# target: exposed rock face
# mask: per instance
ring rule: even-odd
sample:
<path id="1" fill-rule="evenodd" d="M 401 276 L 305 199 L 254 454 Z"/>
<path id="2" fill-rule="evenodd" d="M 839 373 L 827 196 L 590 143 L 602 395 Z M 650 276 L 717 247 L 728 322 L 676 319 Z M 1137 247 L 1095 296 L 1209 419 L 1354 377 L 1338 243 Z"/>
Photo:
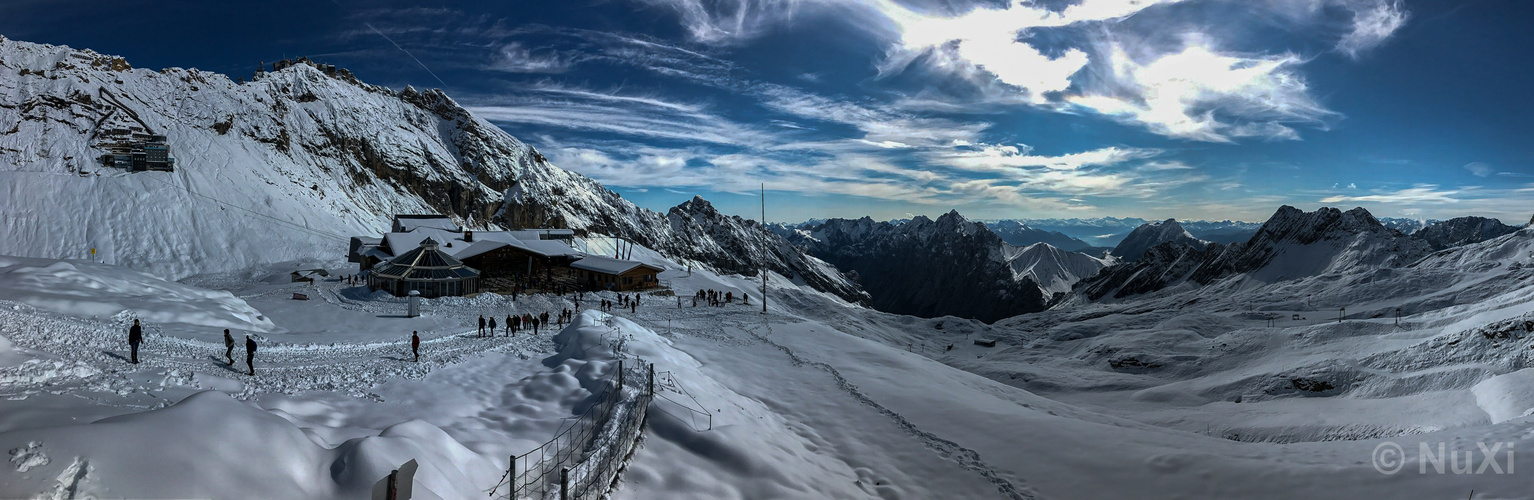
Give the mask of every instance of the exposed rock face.
<path id="1" fill-rule="evenodd" d="M 1114 248 L 1111 254 L 1123 260 L 1130 261 L 1140 258 L 1149 248 L 1164 243 L 1170 243 L 1187 246 L 1200 250 L 1206 246 L 1206 242 L 1196 239 L 1174 219 L 1168 219 L 1161 222 L 1149 223 L 1139 226 L 1134 230 Z"/>
<path id="2" fill-rule="evenodd" d="M 1370 268 L 1405 266 L 1420 259 L 1432 251 L 1428 244 L 1385 227 L 1363 208 L 1357 208 L 1344 212 L 1330 207 L 1307 213 L 1288 205 L 1279 209 L 1248 242 L 1226 245 L 1212 244 L 1202 249 L 1167 241 L 1150 248 L 1141 259 L 1109 267 L 1097 275 L 1081 282 L 1072 290 L 1091 301 L 1110 296 L 1119 298 L 1157 291 L 1183 283 L 1205 285 L 1224 278 L 1240 275 L 1267 282 Z"/>
<path id="3" fill-rule="evenodd" d="M 970 222 L 956 212 L 950 212 L 934 220 L 921 216 L 899 225 L 865 219 L 832 219 L 818 225 L 797 229 L 792 239 L 795 244 L 807 248 L 811 253 L 845 271 L 856 273 L 863 287 L 870 293 L 874 307 L 883 311 L 925 317 L 951 315 L 990 321 L 1044 309 L 1049 297 L 1029 278 L 1018 279 L 1009 265 L 1005 242 L 981 224 Z"/>
<path id="4" fill-rule="evenodd" d="M 1139 259 L 1107 267 L 1097 274 L 1081 281 L 1073 289 L 1073 293 L 1080 293 L 1093 302 L 1111 295 L 1114 299 L 1158 291 L 1173 285 L 1186 281 L 1191 274 L 1208 264 L 1226 250 L 1226 246 L 1212 243 L 1201 249 L 1173 242 L 1164 242 L 1146 250 Z"/>
<path id="5" fill-rule="evenodd" d="M 1411 235 L 1429 244 L 1435 251 L 1492 239 L 1515 232 L 1520 228 L 1503 224 L 1499 220 L 1481 217 L 1460 217 L 1431 224 Z"/>

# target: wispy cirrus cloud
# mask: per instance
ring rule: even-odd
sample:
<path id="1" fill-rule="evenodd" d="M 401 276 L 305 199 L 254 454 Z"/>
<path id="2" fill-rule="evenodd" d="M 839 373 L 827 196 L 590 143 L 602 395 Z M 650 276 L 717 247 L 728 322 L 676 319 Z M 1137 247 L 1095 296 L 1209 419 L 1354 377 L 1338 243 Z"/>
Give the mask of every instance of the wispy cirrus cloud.
<path id="1" fill-rule="evenodd" d="M 1487 177 L 1498 173 L 1498 170 L 1492 165 L 1482 162 L 1472 162 L 1463 166 L 1464 169 L 1479 177 Z"/>
<path id="2" fill-rule="evenodd" d="M 1406 24 L 1410 16 L 1405 9 L 1401 0 L 1353 0 L 1342 2 L 1353 12 L 1352 29 L 1337 42 L 1337 50 L 1356 58 L 1361 53 L 1381 45 Z"/>
<path id="3" fill-rule="evenodd" d="M 491 70 L 518 73 L 539 73 L 543 74 L 562 73 L 567 71 L 584 58 L 577 55 L 562 54 L 551 49 L 541 49 L 528 47 L 516 42 L 512 42 L 500 47 L 500 57 L 487 63 L 486 67 Z"/>

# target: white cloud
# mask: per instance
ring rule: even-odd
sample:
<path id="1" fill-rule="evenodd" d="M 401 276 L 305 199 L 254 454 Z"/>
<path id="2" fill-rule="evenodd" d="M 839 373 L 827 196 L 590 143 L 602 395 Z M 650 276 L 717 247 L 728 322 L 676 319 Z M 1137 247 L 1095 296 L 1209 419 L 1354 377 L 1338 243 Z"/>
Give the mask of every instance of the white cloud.
<path id="1" fill-rule="evenodd" d="M 1489 164 L 1481 162 L 1473 162 L 1463 166 L 1463 168 L 1469 171 L 1474 175 L 1481 177 L 1487 177 L 1492 175 L 1498 173 L 1496 168 Z"/>
<path id="2" fill-rule="evenodd" d="M 1031 29 L 1068 26 L 1079 23 L 1103 21 L 1127 17 L 1156 4 L 1171 3 L 1181 0 L 1086 0 L 1059 11 L 1052 11 L 1044 6 L 1016 1 L 1003 8 L 977 8 L 961 15 L 949 17 L 921 14 L 889 1 L 872 3 L 898 27 L 898 43 L 880 69 L 883 73 L 898 72 L 921 54 L 928 54 L 941 60 L 940 64 L 968 72 L 981 70 L 998 80 L 1023 91 L 1032 104 L 1045 104 L 1049 93 L 1066 91 L 1071 85 L 1071 77 L 1089 64 L 1089 53 L 1077 48 L 1069 48 L 1057 54 L 1047 54 L 1025 40 L 1022 35 Z"/>
<path id="3" fill-rule="evenodd" d="M 1410 188 L 1370 195 L 1354 196 L 1333 196 L 1321 199 L 1320 203 L 1364 202 L 1402 204 L 1407 203 L 1414 204 L 1448 204 L 1457 203 L 1461 200 L 1457 197 L 1463 190 L 1446 190 L 1432 184 L 1417 184 Z"/>
<path id="4" fill-rule="evenodd" d="M 547 73 L 554 74 L 566 72 L 577 63 L 578 57 L 562 55 L 555 51 L 548 49 L 537 50 L 526 47 L 518 43 L 509 43 L 502 47 L 494 60 L 488 65 L 487 69 L 515 73 Z"/>
<path id="5" fill-rule="evenodd" d="M 987 123 L 965 123 L 939 118 L 932 118 L 839 100 L 831 99 L 779 85 L 762 84 L 753 87 L 752 92 L 758 96 L 763 106 L 776 111 L 807 119 L 853 126 L 863 134 L 861 139 L 884 147 L 943 146 L 959 143 L 978 143 L 980 133 L 991 126 Z"/>
<path id="6" fill-rule="evenodd" d="M 1298 139 L 1298 134 L 1285 123 L 1306 123 L 1323 126 L 1326 118 L 1336 115 L 1310 98 L 1308 86 L 1294 69 L 1303 62 L 1297 55 L 1288 54 L 1275 56 L 1230 54 L 1217 50 L 1206 36 L 1191 34 L 1184 38 L 1181 51 L 1154 55 L 1142 62 L 1120 42 L 1111 42 L 1107 62 L 1085 83 L 1080 93 L 1065 98 L 1071 104 L 1127 122 L 1142 125 L 1154 132 L 1166 136 L 1214 142 L 1230 142 L 1232 137 L 1258 137 L 1274 139 Z"/>
<path id="7" fill-rule="evenodd" d="M 1359 53 L 1381 45 L 1406 23 L 1409 17 L 1408 12 L 1404 10 L 1401 0 L 1356 0 L 1346 2 L 1353 12 L 1352 29 L 1337 43 L 1337 49 L 1353 57 L 1357 57 Z"/>
<path id="8" fill-rule="evenodd" d="M 1047 156 L 1031 155 L 1031 147 L 1008 145 L 986 145 L 948 153 L 934 160 L 943 164 L 970 171 L 1005 173 L 1016 173 L 1032 167 L 1041 167 L 1047 170 L 1077 170 L 1085 167 L 1118 165 L 1129 161 L 1150 158 L 1160 154 L 1160 150 L 1111 147 L 1057 156 Z"/>
<path id="9" fill-rule="evenodd" d="M 705 106 L 671 101 L 652 96 L 605 92 L 542 83 L 518 88 L 519 94 L 466 99 L 468 110 L 477 116 L 493 122 L 543 126 L 574 130 L 602 132 L 631 136 L 747 147 L 772 141 L 772 134 L 750 125 L 741 124 L 709 111 Z"/>
<path id="10" fill-rule="evenodd" d="M 831 3 L 795 0 L 634 0 L 640 3 L 671 10 L 679 16 L 682 25 L 694 40 L 710 44 L 729 43 L 757 37 L 771 27 L 793 18 L 804 4 Z"/>

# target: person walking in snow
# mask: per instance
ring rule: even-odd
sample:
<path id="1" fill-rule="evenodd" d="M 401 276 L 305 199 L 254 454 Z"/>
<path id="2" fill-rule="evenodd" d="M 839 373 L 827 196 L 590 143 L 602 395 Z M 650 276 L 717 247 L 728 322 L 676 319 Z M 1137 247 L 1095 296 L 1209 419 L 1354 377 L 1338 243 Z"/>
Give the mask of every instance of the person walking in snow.
<path id="1" fill-rule="evenodd" d="M 224 343 L 226 347 L 226 358 L 227 362 L 226 365 L 232 365 L 233 361 L 232 356 L 232 350 L 236 346 L 229 329 L 224 329 L 223 332 Z"/>
<path id="2" fill-rule="evenodd" d="M 512 315 L 508 314 L 505 319 L 505 325 L 507 336 L 508 337 L 512 336 L 514 332 L 514 327 Z"/>
<path id="3" fill-rule="evenodd" d="M 489 319 L 488 326 L 489 336 L 493 337 L 495 331 L 497 327 L 496 321 L 493 316 Z"/>
<path id="4" fill-rule="evenodd" d="M 253 376 L 254 372 L 253 362 L 257 346 L 256 342 L 248 334 L 245 336 L 246 346 L 246 360 L 250 375 Z"/>
<path id="5" fill-rule="evenodd" d="M 479 319 L 479 326 L 478 335 L 482 337 L 484 334 L 484 330 L 486 326 L 486 320 L 484 316 L 480 314 Z"/>
<path id="6" fill-rule="evenodd" d="M 513 316 L 511 322 L 512 320 L 512 335 L 514 336 L 516 332 L 522 328 L 522 322 L 520 316 Z"/>
<path id="7" fill-rule="evenodd" d="M 412 345 L 411 343 L 412 352 L 417 363 L 419 362 L 419 352 L 420 340 L 418 335 L 418 331 L 413 331 L 412 334 Z"/>
<path id="8" fill-rule="evenodd" d="M 139 364 L 137 355 L 138 349 L 142 339 L 142 328 L 138 319 L 134 319 L 133 325 L 129 328 L 129 336 L 128 340 L 130 345 L 131 359 L 131 364 Z"/>
<path id="9" fill-rule="evenodd" d="M 532 326 L 535 337 L 539 331 L 540 322 L 538 317 L 533 317 L 531 323 L 532 321 Z"/>

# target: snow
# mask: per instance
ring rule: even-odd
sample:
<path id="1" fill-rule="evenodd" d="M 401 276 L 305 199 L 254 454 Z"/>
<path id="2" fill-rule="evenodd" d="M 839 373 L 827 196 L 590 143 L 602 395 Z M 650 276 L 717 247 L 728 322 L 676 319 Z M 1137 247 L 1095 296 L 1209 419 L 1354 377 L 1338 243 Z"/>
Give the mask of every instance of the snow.
<path id="1" fill-rule="evenodd" d="M 1471 388 L 1477 403 L 1489 416 L 1494 424 L 1529 415 L 1534 408 L 1534 369 L 1524 369 L 1512 373 L 1504 374 L 1486 379 Z"/>
<path id="2" fill-rule="evenodd" d="M 241 87 L 203 72 L 55 68 L 104 55 L 0 40 L 1 119 L 18 116 L 22 133 L 0 137 L 6 235 L 0 257 L 0 373 L 0 497 L 364 498 L 390 470 L 415 460 L 415 498 L 474 498 L 495 486 L 512 456 L 537 448 L 589 406 L 618 362 L 654 362 L 659 380 L 644 437 L 611 498 L 635 498 L 1464 498 L 1529 498 L 1528 480 L 1513 474 L 1420 474 L 1421 445 L 1465 452 L 1487 443 L 1534 449 L 1534 358 L 1534 228 L 1433 253 L 1360 212 L 1282 210 L 1247 244 L 1207 255 L 1222 274 L 1202 283 L 1152 247 L 1173 278 L 1162 288 L 1102 302 L 1078 300 L 992 323 L 952 317 L 919 318 L 871 311 L 825 262 L 806 257 L 750 221 L 724 216 L 698 198 L 662 216 L 611 201 L 600 187 L 529 159 L 530 149 L 513 140 L 457 141 L 479 130 L 441 93 L 379 89 L 323 75 L 303 64 Z M 335 276 L 347 274 L 342 235 L 382 231 L 386 213 L 430 211 L 420 194 L 405 194 L 371 173 L 354 189 L 344 162 L 308 150 L 328 131 L 352 139 L 394 127 L 405 129 L 380 156 L 453 160 L 420 167 L 402 179 L 476 186 L 481 200 L 544 201 L 558 187 L 573 203 L 500 207 L 502 222 L 554 219 L 658 243 L 633 247 L 632 258 L 661 264 L 671 293 L 643 294 L 634 312 L 601 313 L 590 307 L 617 294 L 497 296 L 425 299 L 420 318 L 403 318 L 404 300 L 330 278 L 289 284 L 288 273 L 318 261 Z M 20 106 L 105 87 L 171 136 L 179 161 L 177 173 L 74 175 L 70 158 L 89 158 L 85 104 Z M 477 317 L 577 310 L 572 326 L 486 338 L 477 335 Z M 495 188 L 458 178 L 466 147 L 484 147 L 507 160 L 474 166 L 518 182 Z M 223 328 L 258 340 L 254 377 L 223 358 Z M 984 235 L 952 215 L 900 225 L 940 240 Z M 1376 471 L 1370 454 L 1389 442 L 1401 446 L 1408 469 L 1392 476 Z M 695 305 L 687 298 L 703 288 L 750 295 L 752 304 Z M 126 364 L 126 328 L 135 317 L 147 325 L 140 364 Z M 585 251 L 612 256 L 618 245 L 594 230 Z M 227 112 L 239 115 L 228 139 L 210 126 Z M 755 271 L 768 263 L 766 298 L 759 279 L 717 270 Z M 412 330 L 423 338 L 420 363 L 408 351 Z M 278 155 L 279 128 L 297 145 Z M 871 220 L 846 223 L 848 235 L 873 227 Z M 1123 219 L 1076 222 L 1121 228 Z M 1007 253 L 977 254 L 1000 267 Z"/>
<path id="3" fill-rule="evenodd" d="M 1016 279 L 1029 278 L 1049 294 L 1069 292 L 1075 283 L 1095 274 L 1103 268 L 1117 261 L 1115 257 L 1099 258 L 1077 252 L 1067 252 L 1046 243 L 1037 243 L 1029 246 L 1016 249 L 1016 255 L 1006 257 Z"/>
<path id="4" fill-rule="evenodd" d="M 0 288 L 0 300 L 22 303 L 42 310 L 91 317 L 111 317 L 122 313 L 158 324 L 172 323 L 209 328 L 241 328 L 254 331 L 269 331 L 274 325 L 259 312 L 229 292 L 204 290 L 115 266 L 78 262 L 0 256 L 0 281 L 6 284 Z"/>
<path id="5" fill-rule="evenodd" d="M 1294 294 L 1255 288 L 1234 295 L 1215 288 L 1193 292 L 1207 303 L 1196 312 L 1179 310 L 1156 298 L 1026 315 L 992 325 L 954 318 L 917 319 L 857 308 L 830 294 L 799 288 L 780 275 L 770 278 L 769 314 L 760 314 L 757 281 L 669 264 L 663 275 L 682 297 L 702 288 L 753 293 L 753 305 L 698 306 L 666 296 L 644 295 L 636 314 L 586 311 L 555 335 L 475 338 L 473 320 L 479 314 L 573 308 L 568 298 L 544 296 L 429 299 L 423 318 L 388 318 L 403 303 L 324 279 L 313 285 L 261 281 L 281 267 L 190 281 L 231 290 L 273 322 L 253 378 L 226 369 L 206 328 L 152 324 L 141 365 L 131 366 L 101 351 L 121 351 L 121 321 L 29 308 L 0 308 L 0 333 L 12 346 L 0 352 L 25 359 L 0 388 L 0 449 L 15 450 L 0 496 L 25 496 L 64 490 L 99 496 L 361 497 L 393 467 L 417 459 L 416 498 L 481 496 L 500 476 L 509 455 L 528 451 L 552 435 L 591 397 L 593 381 L 614 369 L 613 341 L 622 338 L 626 359 L 644 358 L 669 380 L 652 409 L 644 444 L 631 460 L 613 498 L 1187 498 L 1356 498 L 1403 492 L 1446 498 L 1474 488 L 1489 498 L 1519 498 L 1526 486 L 1509 476 L 1383 476 L 1365 458 L 1384 439 L 1400 443 L 1416 461 L 1416 443 L 1528 442 L 1519 357 L 1533 338 L 1519 337 L 1531 293 L 1515 287 L 1523 268 L 1457 272 L 1448 286 L 1467 299 L 1415 310 L 1396 328 L 1392 318 L 1327 320 L 1327 303 L 1338 298 L 1390 300 L 1383 284 L 1315 297 L 1306 320 L 1272 327 L 1237 304 Z M 1382 281 L 1410 283 L 1491 254 L 1528 262 L 1532 237 L 1518 234 L 1448 252 Z M 1329 381 L 1339 388 L 1322 395 L 1270 390 L 1297 377 Z M 420 365 L 404 360 L 402 332 L 422 330 L 425 358 Z M 1129 356 L 1155 368 L 1113 369 L 1106 362 Z M 313 289 L 320 300 L 283 301 L 283 293 Z M 972 338 L 997 338 L 996 348 L 974 346 Z M 1507 295 L 1479 299 L 1483 287 Z M 664 259 L 640 246 L 636 257 Z M 1336 281 L 1306 281 L 1312 287 L 1333 287 Z"/>
<path id="6" fill-rule="evenodd" d="M 570 267 L 578 269 L 582 269 L 610 274 L 621 274 L 635 268 L 645 264 L 638 261 L 617 259 L 600 256 L 588 256 L 571 263 Z"/>

